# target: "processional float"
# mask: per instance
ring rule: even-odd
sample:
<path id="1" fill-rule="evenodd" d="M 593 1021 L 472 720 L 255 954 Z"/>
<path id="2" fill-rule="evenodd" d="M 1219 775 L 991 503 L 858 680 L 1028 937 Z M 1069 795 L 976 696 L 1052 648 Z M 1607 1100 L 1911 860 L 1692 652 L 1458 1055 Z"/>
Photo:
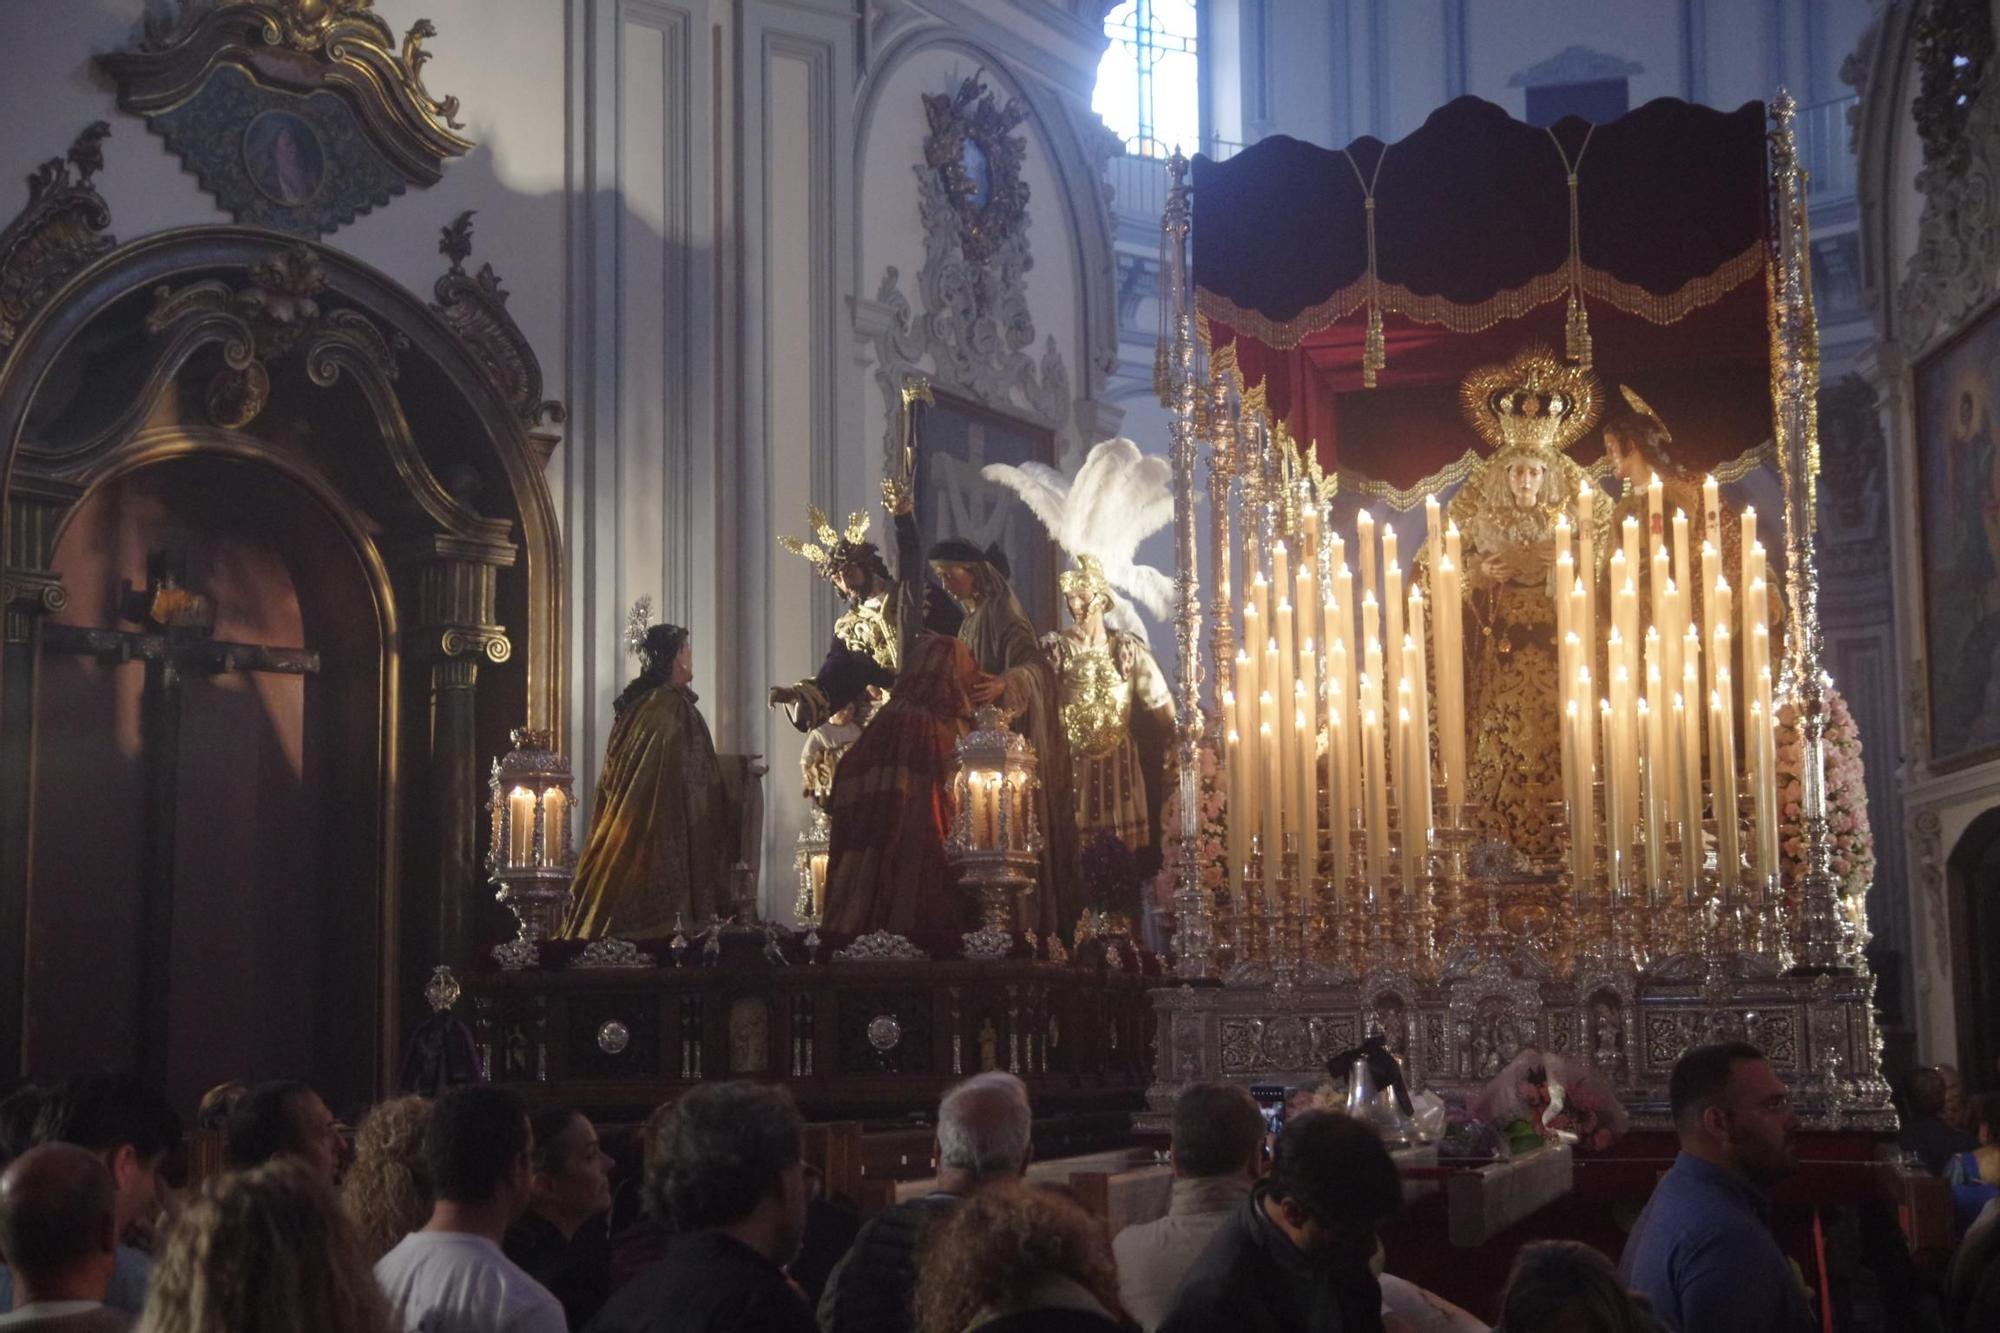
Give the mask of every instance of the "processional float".
<path id="1" fill-rule="evenodd" d="M 1173 158 L 1162 245 L 1163 324 L 1157 386 L 1173 413 L 1179 711 L 1174 986 L 1160 990 L 1156 1109 L 1194 1078 L 1313 1083 L 1323 1059 L 1380 1030 L 1417 1081 L 1447 1089 L 1476 1087 L 1523 1047 L 1594 1060 L 1641 1119 L 1660 1116 L 1672 1063 L 1694 1044 L 1738 1036 L 1762 1045 L 1819 1123 L 1891 1124 L 1867 969 L 1865 911 L 1835 875 L 1825 773 L 1831 683 L 1823 667 L 1815 566 L 1817 338 L 1792 100 L 1728 112 L 1660 100 L 1611 123 L 1530 127 L 1471 97 L 1451 103 L 1405 140 L 1329 151 L 1279 137 L 1225 162 Z M 1485 463 L 1508 470 L 1520 514 L 1546 520 L 1518 586 L 1545 598 L 1547 668 L 1469 682 L 1467 673 L 1516 647 L 1470 587 L 1515 568 L 1469 549 Z M 1675 421 L 1676 457 L 1711 474 L 1670 497 L 1661 479 L 1605 490 L 1590 428 L 1613 383 L 1635 410 Z M 1747 507 L 1732 513 L 1719 485 L 1776 476 L 1783 538 L 1774 562 Z M 1531 686 L 1549 726 L 1510 739 L 1535 753 L 1497 760 L 1496 708 L 1518 717 Z M 1779 791 L 1780 718 L 1797 790 Z M 1534 779 L 1488 781 L 1494 761 L 1536 770 Z M 1460 407 L 1495 452 L 1468 451 Z M 1197 488 L 1206 482 L 1208 532 L 1197 534 Z"/>

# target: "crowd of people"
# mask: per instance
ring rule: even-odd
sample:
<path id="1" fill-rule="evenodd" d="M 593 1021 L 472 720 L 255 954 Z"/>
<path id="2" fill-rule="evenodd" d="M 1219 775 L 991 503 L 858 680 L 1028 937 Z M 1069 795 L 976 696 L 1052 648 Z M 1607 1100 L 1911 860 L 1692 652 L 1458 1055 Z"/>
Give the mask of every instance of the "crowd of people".
<path id="1" fill-rule="evenodd" d="M 479 1083 L 381 1103 L 364 1118 L 352 1143 L 317 1092 L 298 1081 L 216 1089 L 196 1122 L 224 1151 L 200 1185 L 171 1198 L 160 1177 L 184 1127 L 161 1094 L 128 1074 L 85 1075 L 0 1100 L 0 1330 L 363 1333 L 1055 1333 L 1481 1333 L 1480 1319 L 1385 1270 L 1381 1228 L 1403 1206 L 1403 1176 L 1373 1130 L 1332 1110 L 1297 1115 L 1273 1137 L 1255 1100 L 1233 1084 L 1199 1084 L 1183 1090 L 1171 1114 L 1172 1199 L 1164 1216 L 1111 1233 L 1066 1187 L 1031 1181 L 1034 1118 L 1025 1084 L 995 1071 L 956 1084 L 937 1107 L 933 1186 L 862 1223 L 824 1197 L 803 1155 L 804 1124 L 787 1091 L 746 1081 L 703 1084 L 654 1114 L 644 1129 L 645 1168 L 637 1199 L 614 1197 L 612 1161 L 589 1118 L 570 1109 L 531 1112 L 514 1090 Z M 1822 1325 L 1769 1223 L 1767 1190 L 1794 1169 L 1797 1124 L 1785 1086 L 1756 1048 L 1736 1042 L 1690 1051 L 1673 1071 L 1669 1093 L 1681 1150 L 1645 1205 L 1617 1263 L 1586 1244 L 1553 1240 L 1521 1246 L 1499 1303 L 1500 1329 L 1587 1333 L 1808 1333 Z M 1952 1271 L 1947 1330 L 2000 1329 L 2000 1204 L 1987 1203 Z M 1978 1172 L 1993 1137 L 1990 1108 L 1975 1109 L 1967 1148 L 1944 1085 L 1916 1080 L 1906 1140 L 1941 1169 Z"/>

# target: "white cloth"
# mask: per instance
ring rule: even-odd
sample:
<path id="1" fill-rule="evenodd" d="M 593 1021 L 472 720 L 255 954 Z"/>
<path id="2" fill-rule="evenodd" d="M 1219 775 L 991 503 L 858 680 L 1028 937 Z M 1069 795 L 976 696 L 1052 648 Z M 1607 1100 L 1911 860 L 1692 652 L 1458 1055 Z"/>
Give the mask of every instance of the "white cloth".
<path id="1" fill-rule="evenodd" d="M 1213 1236 L 1249 1196 L 1252 1183 L 1246 1174 L 1226 1177 L 1186 1178 L 1174 1180 L 1168 1214 L 1156 1220 L 1126 1227 L 1114 1238 L 1113 1247 L 1119 1275 L 1120 1298 L 1129 1314 L 1149 1333 L 1165 1320 L 1182 1280 Z"/>
<path id="2" fill-rule="evenodd" d="M 1406 1280 L 1384 1273 L 1378 1279 L 1381 1287 L 1383 1322 L 1388 1333 L 1487 1333 L 1488 1326 L 1465 1310 Z"/>
<path id="3" fill-rule="evenodd" d="M 375 1274 L 404 1333 L 568 1333 L 563 1309 L 556 1298 L 504 1255 L 500 1247 L 484 1237 L 464 1233 L 420 1231 L 407 1236 L 375 1265 Z"/>
<path id="4" fill-rule="evenodd" d="M 60 1318 L 106 1308 L 101 1302 L 86 1300 L 35 1301 L 19 1307 L 11 1312 L 0 1316 L 0 1329 L 40 1320 Z"/>

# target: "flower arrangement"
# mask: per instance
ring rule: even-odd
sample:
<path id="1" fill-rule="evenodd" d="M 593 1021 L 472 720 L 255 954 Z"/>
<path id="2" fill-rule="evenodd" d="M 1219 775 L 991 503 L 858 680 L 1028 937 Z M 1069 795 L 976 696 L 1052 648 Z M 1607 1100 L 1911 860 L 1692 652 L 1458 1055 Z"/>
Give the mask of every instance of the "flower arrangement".
<path id="1" fill-rule="evenodd" d="M 1471 1108 L 1473 1115 L 1493 1129 L 1511 1154 L 1520 1154 L 1552 1143 L 1571 1142 L 1581 1150 L 1600 1151 L 1608 1147 L 1629 1127 L 1629 1117 L 1607 1081 L 1586 1061 L 1525 1048 L 1481 1090 Z"/>
<path id="2" fill-rule="evenodd" d="M 1226 828 L 1227 793 L 1221 782 L 1213 746 L 1204 741 L 1197 746 L 1198 766 L 1199 823 L 1194 855 L 1203 889 L 1210 894 L 1223 886 L 1226 878 Z M 1171 782 L 1161 818 L 1166 851 L 1158 891 L 1170 900 L 1186 848 L 1180 836 L 1180 785 Z"/>
<path id="3" fill-rule="evenodd" d="M 1842 908 L 1857 928 L 1861 925 L 1862 902 L 1875 874 L 1875 856 L 1867 806 L 1861 742 L 1858 729 L 1843 696 L 1828 683 L 1826 694 L 1828 712 L 1824 740 L 1825 774 L 1828 825 L 1832 843 L 1832 869 L 1840 887 Z M 1788 897 L 1794 897 L 1806 869 L 1805 839 L 1802 823 L 1802 745 L 1796 704 L 1789 703 L 1779 706 L 1775 734 L 1778 798 L 1780 806 L 1780 873 Z"/>

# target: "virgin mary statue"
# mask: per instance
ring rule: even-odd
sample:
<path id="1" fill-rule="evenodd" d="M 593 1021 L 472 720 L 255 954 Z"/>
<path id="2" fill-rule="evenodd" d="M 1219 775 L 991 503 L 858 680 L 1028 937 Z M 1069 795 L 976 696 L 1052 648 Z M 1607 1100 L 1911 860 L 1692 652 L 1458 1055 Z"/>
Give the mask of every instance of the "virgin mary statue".
<path id="1" fill-rule="evenodd" d="M 1479 807 L 1485 831 L 1535 858 L 1561 854 L 1549 809 L 1563 798 L 1556 631 L 1555 540 L 1559 516 L 1574 529 L 1579 521 L 1579 490 L 1596 484 L 1563 450 L 1591 430 L 1600 412 L 1595 378 L 1542 347 L 1531 347 L 1505 364 L 1476 369 L 1461 385 L 1462 405 L 1468 420 L 1494 448 L 1451 499 L 1446 513 L 1465 539 L 1467 727 L 1466 798 Z M 1593 505 L 1594 552 L 1607 550 L 1611 505 Z"/>
<path id="2" fill-rule="evenodd" d="M 640 648 L 642 669 L 617 698 L 589 836 L 580 856 L 573 886 L 573 906 L 562 935 L 569 938 L 594 938 L 614 933 L 628 939 L 668 934 L 678 916 L 698 923 L 726 910 L 732 850 L 737 846 L 734 814 L 708 728 L 690 686 L 692 676 L 690 632 L 680 626 L 656 625 L 646 630 Z"/>
<path id="3" fill-rule="evenodd" d="M 938 543 L 927 553 L 931 565 L 946 590 L 967 612 L 957 637 L 970 649 L 979 671 L 1000 679 L 976 683 L 971 694 L 974 705 L 995 702 L 1014 715 L 1014 727 L 1028 738 L 1039 758 L 1040 782 L 1036 792 L 1036 816 L 1044 839 L 1040 883 L 1034 915 L 1020 925 L 1048 935 L 1077 920 L 1083 905 L 1079 844 L 1073 801 L 1071 757 L 1062 722 L 1060 684 L 1035 630 L 1011 588 L 1008 563 L 996 547 L 982 550 L 969 541 L 953 538 Z"/>

